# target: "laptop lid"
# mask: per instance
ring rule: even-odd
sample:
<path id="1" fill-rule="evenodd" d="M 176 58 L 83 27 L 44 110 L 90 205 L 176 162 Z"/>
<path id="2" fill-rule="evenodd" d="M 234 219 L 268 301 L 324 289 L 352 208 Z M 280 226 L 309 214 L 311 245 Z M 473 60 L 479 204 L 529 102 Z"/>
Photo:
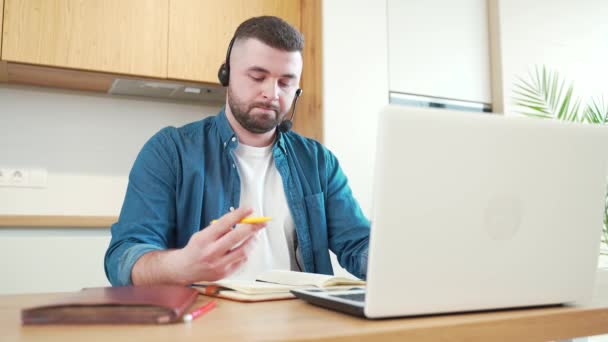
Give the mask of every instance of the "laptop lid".
<path id="1" fill-rule="evenodd" d="M 371 318 L 453 312 L 551 304 L 580 301 L 591 295 L 596 270 L 604 208 L 608 157 L 608 130 L 603 127 L 521 117 L 414 108 L 389 105 L 380 114 L 376 160 L 365 315 Z"/>

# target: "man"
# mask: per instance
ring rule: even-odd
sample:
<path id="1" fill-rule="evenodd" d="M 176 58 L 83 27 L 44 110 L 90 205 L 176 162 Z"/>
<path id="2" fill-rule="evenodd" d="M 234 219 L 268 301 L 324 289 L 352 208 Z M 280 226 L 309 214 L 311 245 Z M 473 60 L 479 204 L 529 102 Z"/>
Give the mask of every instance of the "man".
<path id="1" fill-rule="evenodd" d="M 105 257 L 105 273 L 113 285 L 146 284 L 190 284 L 197 281 L 213 281 L 225 278 L 254 279 L 257 274 L 269 269 L 285 269 L 328 274 L 333 273 L 328 250 L 336 254 L 341 265 L 354 275 L 365 279 L 370 225 L 353 196 L 335 157 L 319 143 L 290 131 L 285 122 L 290 106 L 301 92 L 298 88 L 302 69 L 303 39 L 300 32 L 281 19 L 274 17 L 256 17 L 243 22 L 237 29 L 228 49 L 226 60 L 218 74 L 221 83 L 227 87 L 226 106 L 217 115 L 179 128 L 167 127 L 152 137 L 141 150 L 130 173 L 128 188 L 119 220 L 112 227 L 112 238 Z M 273 217 L 268 223 L 239 224 L 240 220 L 251 215 Z"/>

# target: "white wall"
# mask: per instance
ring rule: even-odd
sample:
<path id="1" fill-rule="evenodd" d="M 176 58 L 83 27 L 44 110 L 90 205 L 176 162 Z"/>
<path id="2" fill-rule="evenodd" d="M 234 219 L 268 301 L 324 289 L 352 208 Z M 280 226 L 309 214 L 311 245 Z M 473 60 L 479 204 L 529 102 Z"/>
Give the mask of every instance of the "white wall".
<path id="1" fill-rule="evenodd" d="M 378 114 L 382 107 L 388 104 L 387 12 L 386 3 L 382 1 L 364 0 L 323 0 L 323 61 L 324 143 L 337 156 L 355 194 L 366 214 L 369 215 L 371 208 L 371 194 Z"/>
<path id="2" fill-rule="evenodd" d="M 48 185 L 46 189 L 0 188 L 0 214 L 65 215 L 118 215 L 123 201 L 129 171 L 138 152 L 147 139 L 161 128 L 170 125 L 179 126 L 217 112 L 219 107 L 166 102 L 156 100 L 111 96 L 99 94 L 38 88 L 0 85 L 0 167 L 40 167 L 48 169 Z M 0 293 L 15 293 L 77 290 L 85 286 L 99 286 L 108 284 L 103 269 L 103 257 L 109 241 L 109 229 L 44 229 L 0 228 L 0 271 L 3 275 L 0 284 Z"/>
<path id="3" fill-rule="evenodd" d="M 497 4 L 498 17 L 492 20 L 498 20 L 499 32 L 497 38 L 500 42 L 501 71 L 503 91 L 500 95 L 504 101 L 505 114 L 514 111 L 512 87 L 518 76 L 527 78 L 528 72 L 533 70 L 534 66 L 543 64 L 557 71 L 565 78 L 574 82 L 575 93 L 585 98 L 603 95 L 608 99 L 608 89 L 605 82 L 608 77 L 608 46 L 607 42 L 608 32 L 608 3 L 604 0 L 584 0 L 580 1 L 562 0 L 538 0 L 534 1 L 518 0 L 491 0 Z"/>

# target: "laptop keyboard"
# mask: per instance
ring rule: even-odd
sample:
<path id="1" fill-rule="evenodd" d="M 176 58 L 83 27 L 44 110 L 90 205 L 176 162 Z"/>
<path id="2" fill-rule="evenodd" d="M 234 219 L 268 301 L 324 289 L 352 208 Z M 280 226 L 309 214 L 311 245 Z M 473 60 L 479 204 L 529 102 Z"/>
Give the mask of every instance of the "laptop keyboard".
<path id="1" fill-rule="evenodd" d="M 331 296 L 354 301 L 360 302 L 364 302 L 365 300 L 365 293 L 363 292 L 359 293 L 345 294 L 332 294 Z"/>

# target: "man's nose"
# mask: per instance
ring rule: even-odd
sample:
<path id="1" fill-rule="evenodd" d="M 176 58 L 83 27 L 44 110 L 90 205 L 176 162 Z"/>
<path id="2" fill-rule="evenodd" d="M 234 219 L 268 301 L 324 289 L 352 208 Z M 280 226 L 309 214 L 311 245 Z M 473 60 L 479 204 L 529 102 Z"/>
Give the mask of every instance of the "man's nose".
<path id="1" fill-rule="evenodd" d="M 276 80 L 269 79 L 265 82 L 263 92 L 263 96 L 265 99 L 272 100 L 278 99 L 279 95 L 279 88 L 278 81 Z"/>

